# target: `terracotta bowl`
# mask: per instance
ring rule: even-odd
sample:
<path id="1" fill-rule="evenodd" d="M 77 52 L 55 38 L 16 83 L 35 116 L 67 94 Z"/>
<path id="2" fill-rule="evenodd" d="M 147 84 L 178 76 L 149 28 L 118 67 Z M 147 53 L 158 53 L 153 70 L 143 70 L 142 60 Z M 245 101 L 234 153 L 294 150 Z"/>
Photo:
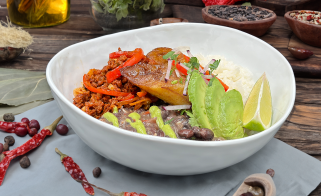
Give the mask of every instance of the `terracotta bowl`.
<path id="1" fill-rule="evenodd" d="M 286 13 L 284 16 L 290 27 L 294 33 L 300 40 L 309 45 L 317 47 L 321 47 L 321 25 L 310 24 L 305 22 L 300 21 L 295 19 L 290 16 L 290 13 L 301 11 L 299 10 L 294 10 Z"/>
<path id="2" fill-rule="evenodd" d="M 241 22 L 224 19 L 214 16 L 208 13 L 208 10 L 213 7 L 219 6 L 221 5 L 211 5 L 213 6 L 208 6 L 202 9 L 202 15 L 205 22 L 212 24 L 220 25 L 234 28 L 240 30 L 258 37 L 264 35 L 272 24 L 274 23 L 277 17 L 275 13 L 271 10 L 255 6 L 252 6 L 252 8 L 259 8 L 262 10 L 266 10 L 272 13 L 272 17 L 271 17 L 257 21 L 245 21 Z M 240 5 L 230 5 L 234 7 L 236 7 L 234 6 L 240 7 Z"/>
<path id="3" fill-rule="evenodd" d="M 161 24 L 177 23 L 184 22 L 188 22 L 188 20 L 187 19 L 179 18 L 160 18 L 156 19 L 150 21 L 150 26 L 153 26 Z"/>

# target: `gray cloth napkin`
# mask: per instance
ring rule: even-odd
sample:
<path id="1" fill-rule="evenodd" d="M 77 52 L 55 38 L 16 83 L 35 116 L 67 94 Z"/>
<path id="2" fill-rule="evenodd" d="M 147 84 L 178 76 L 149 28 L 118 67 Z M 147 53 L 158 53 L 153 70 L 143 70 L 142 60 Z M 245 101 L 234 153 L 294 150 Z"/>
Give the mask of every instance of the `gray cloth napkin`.
<path id="1" fill-rule="evenodd" d="M 264 173 L 267 169 L 271 168 L 275 170 L 274 180 L 277 188 L 277 195 L 282 196 L 302 196 L 307 195 L 316 188 L 321 181 L 321 162 L 314 158 L 276 139 L 272 139 L 265 147 L 249 158 L 233 166 L 222 170 L 201 175 L 187 176 L 181 177 L 158 175 L 137 171 L 121 165 L 105 158 L 97 154 L 82 142 L 70 127 L 70 131 L 66 136 L 62 136 L 56 133 L 46 139 L 41 146 L 27 154 L 31 162 L 31 166 L 26 169 L 21 168 L 19 164 L 19 157 L 12 161 L 9 167 L 3 183 L 0 187 L 0 196 L 58 196 L 76 196 L 87 195 L 80 184 L 71 178 L 60 161 L 60 156 L 54 152 L 56 146 L 64 153 L 72 157 L 77 164 L 81 167 L 89 182 L 116 193 L 124 191 L 143 193 L 149 196 L 193 196 L 198 195 L 229 196 L 233 195 L 236 190 L 244 179 L 248 176 L 255 173 Z M 24 117 L 38 120 L 42 128 L 52 123 L 61 113 L 54 100 L 43 105 L 16 116 L 16 121 L 20 121 Z M 21 145 L 31 137 L 27 136 L 22 138 L 12 134 L 0 132 L 1 143 L 6 135 L 13 135 L 17 142 L 10 148 L 12 149 Z M 95 167 L 101 167 L 102 173 L 99 178 L 94 178 L 92 172 Z M 95 189 L 95 196 L 103 196 L 107 194 L 99 190 Z M 60 123 L 67 124 L 64 118 Z M 146 157 L 146 165 L 149 161 Z"/>

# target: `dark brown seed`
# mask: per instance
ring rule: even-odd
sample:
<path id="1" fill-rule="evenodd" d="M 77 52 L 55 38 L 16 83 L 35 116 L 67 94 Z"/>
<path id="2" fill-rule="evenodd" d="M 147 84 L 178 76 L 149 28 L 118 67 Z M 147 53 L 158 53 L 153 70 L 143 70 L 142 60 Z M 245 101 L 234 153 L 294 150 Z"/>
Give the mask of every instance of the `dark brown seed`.
<path id="1" fill-rule="evenodd" d="M 5 156 L 2 152 L 2 154 L 0 154 L 0 163 L 5 157 Z"/>
<path id="2" fill-rule="evenodd" d="M 3 151 L 3 145 L 4 144 L 0 143 L 0 155 Z"/>
<path id="3" fill-rule="evenodd" d="M 15 140 L 13 136 L 7 136 L 4 138 L 4 142 L 7 143 L 8 143 L 9 146 L 13 146 L 15 142 Z"/>
<path id="4" fill-rule="evenodd" d="M 11 113 L 5 113 L 3 116 L 4 121 L 9 122 L 13 122 L 15 119 L 14 115 Z"/>
<path id="5" fill-rule="evenodd" d="M 269 176 L 274 177 L 275 171 L 272 169 L 268 169 L 266 172 L 266 174 L 271 175 Z"/>
<path id="6" fill-rule="evenodd" d="M 8 151 L 9 149 L 9 147 L 8 143 L 5 143 L 3 146 L 3 151 Z"/>
<path id="7" fill-rule="evenodd" d="M 214 138 L 214 134 L 211 130 L 206 128 L 202 128 L 201 130 L 200 128 L 200 134 L 202 139 L 206 141 L 210 141 Z"/>
<path id="8" fill-rule="evenodd" d="M 189 129 L 182 129 L 178 131 L 178 135 L 183 138 L 186 139 L 191 138 L 194 134 L 193 130 Z"/>
<path id="9" fill-rule="evenodd" d="M 23 156 L 20 160 L 20 162 L 19 162 L 21 167 L 24 168 L 28 168 L 30 165 L 31 164 L 29 158 L 27 156 Z"/>
<path id="10" fill-rule="evenodd" d="M 313 52 L 309 50 L 305 49 L 299 48 L 288 47 L 288 49 L 295 58 L 303 60 L 308 58 L 313 55 Z"/>
<path id="11" fill-rule="evenodd" d="M 101 171 L 100 167 L 95 167 L 97 168 L 94 168 L 93 172 L 93 176 L 96 178 L 97 178 L 101 175 Z"/>

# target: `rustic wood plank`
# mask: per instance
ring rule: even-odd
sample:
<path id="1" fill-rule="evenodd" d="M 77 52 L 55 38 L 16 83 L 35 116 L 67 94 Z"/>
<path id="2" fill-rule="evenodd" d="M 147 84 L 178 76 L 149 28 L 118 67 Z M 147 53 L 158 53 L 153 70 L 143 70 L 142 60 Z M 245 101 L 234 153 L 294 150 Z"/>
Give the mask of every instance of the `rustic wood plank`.
<path id="1" fill-rule="evenodd" d="M 202 0 L 164 0 L 164 3 L 167 4 L 174 4 L 187 5 L 194 6 L 205 7 L 205 6 Z"/>
<path id="2" fill-rule="evenodd" d="M 204 21 L 202 17 L 202 7 L 197 7 L 185 5 L 173 5 L 172 8 L 173 12 L 173 16 L 177 18 L 182 18 L 186 19 L 190 22 L 204 23 Z"/>

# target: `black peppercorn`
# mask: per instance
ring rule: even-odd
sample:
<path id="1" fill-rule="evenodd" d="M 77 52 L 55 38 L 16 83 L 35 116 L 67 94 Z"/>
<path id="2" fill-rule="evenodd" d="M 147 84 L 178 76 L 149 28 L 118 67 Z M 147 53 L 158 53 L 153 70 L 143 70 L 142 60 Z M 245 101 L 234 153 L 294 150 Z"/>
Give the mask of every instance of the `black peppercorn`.
<path id="1" fill-rule="evenodd" d="M 13 122 L 15 119 L 14 115 L 11 113 L 5 113 L 3 116 L 4 121 L 9 122 Z"/>
<path id="2" fill-rule="evenodd" d="M 23 156 L 20 160 L 19 162 L 21 167 L 24 168 L 28 168 L 30 165 L 31 164 L 29 158 L 27 156 Z"/>
<path id="3" fill-rule="evenodd" d="M 13 146 L 15 142 L 15 140 L 13 136 L 7 136 L 4 138 L 4 142 L 7 143 L 8 143 L 9 146 Z"/>
<path id="4" fill-rule="evenodd" d="M 100 176 L 101 172 L 101 171 L 100 167 L 96 167 L 96 169 L 95 167 L 93 171 L 93 175 L 96 179 L 97 178 Z"/>

